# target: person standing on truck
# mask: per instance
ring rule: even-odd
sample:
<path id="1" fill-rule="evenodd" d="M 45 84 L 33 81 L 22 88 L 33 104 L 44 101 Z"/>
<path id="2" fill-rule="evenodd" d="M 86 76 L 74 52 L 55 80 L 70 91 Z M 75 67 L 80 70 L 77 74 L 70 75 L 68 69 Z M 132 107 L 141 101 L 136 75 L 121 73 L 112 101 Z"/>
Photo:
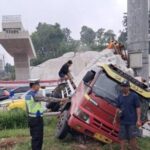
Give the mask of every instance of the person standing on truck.
<path id="1" fill-rule="evenodd" d="M 73 63 L 72 60 L 70 60 L 62 66 L 58 74 L 60 75 L 58 76 L 62 79 L 67 80 L 67 79 L 72 80 L 72 75 L 70 74 L 70 70 L 69 69 Z"/>
<path id="2" fill-rule="evenodd" d="M 119 96 L 117 100 L 117 105 L 116 114 L 114 120 L 114 125 L 116 122 L 118 116 L 120 120 L 120 126 L 119 137 L 121 141 L 121 150 L 125 150 L 126 148 L 125 149 L 126 140 L 130 141 L 129 142 L 129 144 L 132 150 L 139 150 L 136 138 L 138 136 L 139 130 L 138 132 L 138 127 L 141 126 L 141 111 L 139 98 L 137 94 L 133 92 L 130 91 L 130 85 L 128 80 L 124 80 L 121 84 L 122 89 L 122 93 Z"/>
<path id="3" fill-rule="evenodd" d="M 41 103 L 42 101 L 47 102 L 64 102 L 67 100 L 65 99 L 59 99 L 51 97 L 48 97 L 48 98 L 38 95 L 38 92 L 40 88 L 39 80 L 30 80 L 29 86 L 30 84 L 30 89 L 25 96 L 26 107 L 27 109 L 28 119 L 28 123 L 30 130 L 30 134 L 32 138 L 31 142 L 32 148 L 32 150 L 40 150 L 42 149 L 43 139 L 43 126 L 44 128 L 43 121 L 43 115 L 44 111 L 42 103 Z"/>

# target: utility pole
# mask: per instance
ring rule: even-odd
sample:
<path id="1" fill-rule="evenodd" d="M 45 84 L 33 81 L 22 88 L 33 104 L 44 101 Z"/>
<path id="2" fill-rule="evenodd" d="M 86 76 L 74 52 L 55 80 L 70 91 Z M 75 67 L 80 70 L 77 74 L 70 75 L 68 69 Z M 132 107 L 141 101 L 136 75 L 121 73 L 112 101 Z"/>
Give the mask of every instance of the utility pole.
<path id="1" fill-rule="evenodd" d="M 128 9 L 127 13 L 128 23 L 128 40 L 127 47 L 129 54 L 129 61 L 130 67 L 134 68 L 135 71 L 137 76 L 141 76 L 147 80 L 148 82 L 149 76 L 149 51 L 148 32 L 148 0 L 128 0 Z"/>

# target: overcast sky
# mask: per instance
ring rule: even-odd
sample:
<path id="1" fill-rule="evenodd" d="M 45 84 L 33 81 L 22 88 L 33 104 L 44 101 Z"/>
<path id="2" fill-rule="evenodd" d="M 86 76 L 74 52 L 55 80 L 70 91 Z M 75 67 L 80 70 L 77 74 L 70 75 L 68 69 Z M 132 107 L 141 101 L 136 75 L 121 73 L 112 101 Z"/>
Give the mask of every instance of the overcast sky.
<path id="1" fill-rule="evenodd" d="M 72 32 L 71 36 L 76 39 L 79 39 L 81 27 L 84 25 L 86 25 L 92 28 L 96 31 L 98 29 L 102 27 L 106 29 L 113 29 L 116 34 L 118 34 L 119 30 L 122 29 L 122 23 L 123 13 L 127 11 L 127 0 L 0 0 L 0 18 L 4 15 L 21 15 L 22 17 L 22 21 L 25 29 L 29 30 L 30 34 L 34 31 L 35 31 L 37 26 L 39 22 L 45 22 L 51 24 L 53 24 L 57 22 L 62 26 L 60 27 L 68 27 Z"/>

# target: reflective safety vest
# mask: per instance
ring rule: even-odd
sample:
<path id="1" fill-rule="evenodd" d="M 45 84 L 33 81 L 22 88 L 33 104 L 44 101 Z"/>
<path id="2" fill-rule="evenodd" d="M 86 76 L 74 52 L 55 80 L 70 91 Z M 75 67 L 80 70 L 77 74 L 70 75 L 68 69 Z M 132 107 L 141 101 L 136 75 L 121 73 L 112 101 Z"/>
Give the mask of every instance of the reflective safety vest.
<path id="1" fill-rule="evenodd" d="M 34 117 L 43 116 L 43 112 L 44 110 L 42 105 L 41 102 L 36 102 L 33 97 L 34 96 L 28 95 L 27 94 L 25 98 L 26 102 L 27 110 L 28 114 L 30 117 Z"/>

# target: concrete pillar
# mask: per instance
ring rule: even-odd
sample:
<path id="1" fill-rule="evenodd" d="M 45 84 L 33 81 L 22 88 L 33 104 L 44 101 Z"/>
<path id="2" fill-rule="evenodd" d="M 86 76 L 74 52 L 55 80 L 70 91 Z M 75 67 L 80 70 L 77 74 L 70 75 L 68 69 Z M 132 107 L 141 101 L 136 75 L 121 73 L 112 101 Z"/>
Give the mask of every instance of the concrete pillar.
<path id="1" fill-rule="evenodd" d="M 16 80 L 28 80 L 30 77 L 30 68 L 29 70 L 30 63 L 29 59 L 27 55 L 28 54 L 17 54 L 14 56 L 15 68 L 16 76 Z"/>
<path id="2" fill-rule="evenodd" d="M 3 16 L 2 21 L 2 32 L 0 32 L 0 42 L 5 49 L 10 55 L 14 57 L 15 66 L 16 76 L 16 80 L 26 80 L 30 78 L 30 64 L 29 59 L 37 57 L 30 37 L 29 32 L 24 29 L 22 24 L 21 17 L 22 16 L 17 16 L 9 15 L 7 16 Z"/>
<path id="3" fill-rule="evenodd" d="M 128 17 L 128 47 L 129 53 L 131 52 L 142 51 L 143 57 L 142 55 L 143 62 L 143 66 L 144 67 L 135 69 L 138 75 L 143 77 L 146 79 L 148 79 L 149 75 L 149 60 L 148 56 L 149 52 L 148 33 L 148 0 L 128 0 L 128 13 L 127 11 Z"/>

